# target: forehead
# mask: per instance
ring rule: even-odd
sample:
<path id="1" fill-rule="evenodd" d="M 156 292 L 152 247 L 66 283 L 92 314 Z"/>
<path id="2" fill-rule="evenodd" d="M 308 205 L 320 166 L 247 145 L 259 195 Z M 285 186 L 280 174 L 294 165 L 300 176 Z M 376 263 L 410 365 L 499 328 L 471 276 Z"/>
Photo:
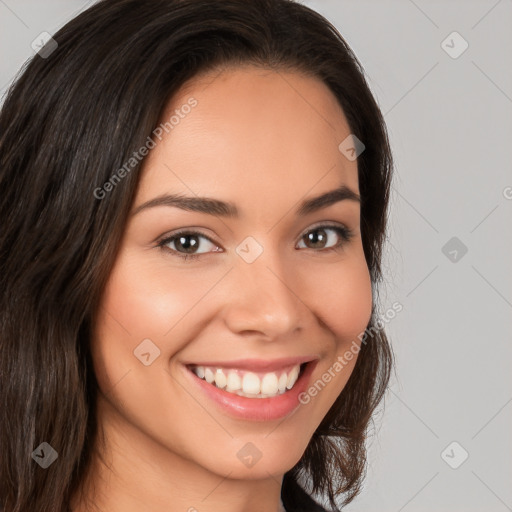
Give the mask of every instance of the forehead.
<path id="1" fill-rule="evenodd" d="M 321 80 L 293 71 L 270 70 L 248 65 L 209 72 L 194 78 L 182 86 L 169 102 L 162 116 L 162 123 L 173 119 L 172 128 L 164 132 L 161 140 L 148 156 L 141 181 L 140 193 L 143 201 L 155 193 L 180 192 L 236 200 L 233 194 L 246 192 L 245 202 L 256 196 L 291 204 L 309 191 L 320 192 L 345 184 L 358 193 L 357 162 L 348 160 L 338 149 L 339 145 L 351 132 L 343 111 L 332 92 Z"/>

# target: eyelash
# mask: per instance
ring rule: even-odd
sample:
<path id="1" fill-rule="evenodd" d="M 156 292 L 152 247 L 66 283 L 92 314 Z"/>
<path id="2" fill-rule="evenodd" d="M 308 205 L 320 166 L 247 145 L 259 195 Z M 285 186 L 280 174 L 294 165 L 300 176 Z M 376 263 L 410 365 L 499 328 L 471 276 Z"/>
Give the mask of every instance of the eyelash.
<path id="1" fill-rule="evenodd" d="M 157 247 L 178 257 L 184 260 L 195 260 L 209 253 L 189 254 L 184 254 L 172 249 L 168 248 L 167 245 L 180 237 L 184 235 L 195 235 L 206 239 L 213 244 L 215 244 L 215 242 L 205 235 L 197 231 L 184 229 L 175 233 L 171 236 L 162 239 L 157 243 Z M 301 240 L 310 233 L 322 229 L 329 229 L 335 231 L 340 237 L 343 240 L 334 246 L 324 249 L 320 249 L 316 252 L 323 252 L 338 251 L 353 238 L 354 234 L 350 229 L 337 225 L 324 224 L 316 226 L 308 230 L 302 235 Z M 314 251 L 316 249 L 310 249 Z"/>

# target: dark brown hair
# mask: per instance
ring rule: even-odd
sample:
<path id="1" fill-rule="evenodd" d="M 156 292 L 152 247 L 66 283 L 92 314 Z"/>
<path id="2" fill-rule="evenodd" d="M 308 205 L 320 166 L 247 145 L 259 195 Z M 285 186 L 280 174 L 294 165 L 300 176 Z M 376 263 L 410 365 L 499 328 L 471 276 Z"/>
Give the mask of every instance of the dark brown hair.
<path id="1" fill-rule="evenodd" d="M 4 512 L 66 512 L 89 466 L 97 429 L 95 406 L 97 387 L 88 347 L 100 298 L 116 256 L 139 178 L 140 163 L 101 201 L 93 193 L 142 146 L 158 124 L 165 105 L 183 83 L 199 74 L 226 65 L 254 64 L 276 70 L 295 70 L 319 78 L 331 89 L 345 113 L 351 130 L 367 147 L 358 159 L 363 247 L 374 289 L 381 278 L 381 256 L 385 236 L 392 161 L 384 120 L 366 82 L 363 68 L 337 30 L 317 12 L 291 0 L 102 0 L 75 18 L 53 36 L 59 46 L 47 56 L 34 55 L 7 93 L 0 117 L 0 409 L 5 416 L 0 423 L 0 504 Z M 313 436 L 299 463 L 285 475 L 281 495 L 287 510 L 315 510 L 300 485 L 301 480 L 311 483 L 309 494 L 325 495 L 333 509 L 351 501 L 360 489 L 366 466 L 365 441 L 373 412 L 384 395 L 392 366 L 392 352 L 383 329 L 375 327 L 376 300 L 374 295 L 370 342 L 365 338 L 349 381 Z M 45 441 L 58 452 L 58 462 L 43 470 L 31 457 L 32 450 Z"/>

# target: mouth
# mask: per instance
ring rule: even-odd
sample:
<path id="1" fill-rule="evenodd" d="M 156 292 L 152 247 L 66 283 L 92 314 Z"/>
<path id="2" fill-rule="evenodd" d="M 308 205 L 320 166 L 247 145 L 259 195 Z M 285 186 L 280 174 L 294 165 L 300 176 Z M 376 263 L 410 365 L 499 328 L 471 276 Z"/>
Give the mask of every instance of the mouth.
<path id="1" fill-rule="evenodd" d="M 307 387 L 319 358 L 305 357 L 303 358 L 290 358 L 272 362 L 249 360 L 237 361 L 222 363 L 216 362 L 197 364 L 183 364 L 186 376 L 191 385 L 191 389 L 198 389 L 201 394 L 216 405 L 222 413 L 227 414 L 238 419 L 267 421 L 284 417 L 295 411 L 300 405 L 299 396 Z"/>
<path id="2" fill-rule="evenodd" d="M 303 372 L 307 363 L 303 363 L 288 366 L 272 372 L 259 372 L 244 370 L 237 368 L 222 368 L 213 366 L 189 365 L 188 369 L 194 373 L 198 378 L 226 392 L 249 398 L 272 398 L 282 394 L 292 389 Z"/>

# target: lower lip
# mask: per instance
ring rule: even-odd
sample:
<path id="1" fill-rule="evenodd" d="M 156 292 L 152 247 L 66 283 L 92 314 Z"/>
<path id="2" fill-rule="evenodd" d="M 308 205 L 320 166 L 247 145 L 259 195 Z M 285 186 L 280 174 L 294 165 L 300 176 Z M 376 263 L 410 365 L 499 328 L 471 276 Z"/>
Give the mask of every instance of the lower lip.
<path id="1" fill-rule="evenodd" d="M 210 384 L 196 376 L 193 372 L 184 366 L 185 372 L 190 380 L 210 399 L 216 403 L 220 407 L 222 411 L 234 417 L 248 420 L 263 421 L 268 421 L 282 418 L 292 413 L 301 404 L 298 399 L 299 395 L 307 388 L 310 377 L 316 365 L 317 361 L 312 361 L 307 364 L 293 387 L 282 394 L 269 398 L 249 398 L 237 395 L 218 388 L 214 385 Z"/>

